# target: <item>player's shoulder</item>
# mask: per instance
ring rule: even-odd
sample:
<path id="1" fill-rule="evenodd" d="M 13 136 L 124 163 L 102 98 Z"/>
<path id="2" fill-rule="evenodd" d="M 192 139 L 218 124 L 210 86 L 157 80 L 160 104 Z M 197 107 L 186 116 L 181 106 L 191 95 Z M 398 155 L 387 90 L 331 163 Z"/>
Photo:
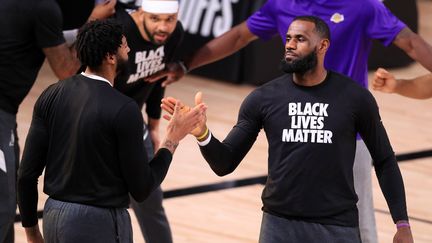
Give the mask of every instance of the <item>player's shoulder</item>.
<path id="1" fill-rule="evenodd" d="M 257 99 L 261 99 L 270 98 L 276 96 L 276 95 L 281 93 L 281 91 L 287 90 L 291 82 L 292 84 L 292 75 L 290 74 L 285 74 L 283 75 L 275 78 L 261 85 L 256 88 L 248 95 L 250 98 Z"/>
<path id="2" fill-rule="evenodd" d="M 336 89 L 338 92 L 342 92 L 345 93 L 345 96 L 350 98 L 354 100 L 366 100 L 373 99 L 373 96 L 369 90 L 361 85 L 353 79 L 343 74 L 336 72 L 331 71 L 332 82 L 337 86 Z"/>
<path id="3" fill-rule="evenodd" d="M 183 38 L 183 37 L 185 33 L 185 31 L 183 25 L 179 19 L 176 24 L 176 26 L 174 30 L 172 36 L 174 37 L 171 39 L 179 39 Z"/>
<path id="4" fill-rule="evenodd" d="M 277 77 L 263 84 L 259 87 L 257 89 L 263 90 L 274 89 L 278 89 L 282 87 L 282 86 L 286 86 L 292 82 L 293 78 L 292 79 L 292 74 L 284 74 L 282 75 Z"/>

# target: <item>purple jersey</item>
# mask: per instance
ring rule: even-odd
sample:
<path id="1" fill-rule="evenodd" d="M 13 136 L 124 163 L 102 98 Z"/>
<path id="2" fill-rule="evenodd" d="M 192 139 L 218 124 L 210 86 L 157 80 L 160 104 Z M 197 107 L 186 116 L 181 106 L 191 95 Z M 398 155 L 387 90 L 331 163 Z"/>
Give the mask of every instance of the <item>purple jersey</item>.
<path id="1" fill-rule="evenodd" d="M 277 33 L 282 37 L 284 43 L 289 25 L 292 21 L 294 17 L 302 15 L 313 15 L 322 18 L 329 26 L 331 34 L 331 44 L 325 59 L 325 68 L 345 74 L 360 83 L 363 87 L 367 87 L 367 63 L 372 39 L 377 39 L 386 46 L 392 43 L 392 42 L 397 35 L 406 25 L 397 18 L 378 0 L 268 0 L 261 8 L 247 20 L 247 26 L 252 33 L 262 39 L 267 40 Z"/>

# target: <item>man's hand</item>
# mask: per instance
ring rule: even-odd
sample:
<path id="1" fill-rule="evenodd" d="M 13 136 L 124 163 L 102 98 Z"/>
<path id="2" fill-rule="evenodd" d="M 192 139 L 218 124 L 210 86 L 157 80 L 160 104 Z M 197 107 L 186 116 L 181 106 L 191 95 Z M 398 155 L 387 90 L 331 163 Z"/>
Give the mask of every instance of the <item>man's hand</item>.
<path id="1" fill-rule="evenodd" d="M 44 240 L 40 231 L 39 228 L 38 224 L 32 227 L 26 227 L 25 229 L 25 233 L 27 238 L 27 242 L 30 243 L 44 243 Z"/>
<path id="2" fill-rule="evenodd" d="M 395 93 L 398 85 L 398 80 L 396 80 L 394 76 L 386 70 L 382 68 L 378 68 L 374 75 L 372 82 L 372 88 L 375 90 L 387 93 Z"/>
<path id="3" fill-rule="evenodd" d="M 412 243 L 414 242 L 410 227 L 403 227 L 398 229 L 393 239 L 393 243 Z"/>
<path id="4" fill-rule="evenodd" d="M 92 11 L 92 12 L 89 18 L 88 19 L 89 21 L 99 19 L 105 19 L 115 14 L 115 7 L 117 0 L 105 0 L 104 2 L 96 4 Z"/>
<path id="5" fill-rule="evenodd" d="M 162 109 L 172 115 L 174 112 L 174 108 L 177 101 L 178 100 L 172 97 L 168 97 L 163 99 L 162 98 L 162 103 L 161 105 Z M 207 128 L 206 121 L 206 115 L 204 112 L 203 117 L 202 121 L 189 133 L 197 137 L 199 137 L 204 134 Z M 195 96 L 195 107 L 197 107 L 202 104 L 204 104 L 202 100 L 202 92 L 197 92 Z M 188 112 L 192 109 L 189 106 L 181 104 L 180 111 L 181 112 Z M 169 120 L 171 119 L 171 115 L 163 115 L 163 119 Z"/>
<path id="6" fill-rule="evenodd" d="M 180 101 L 176 101 L 176 102 L 173 108 L 173 113 L 172 117 L 169 117 L 169 123 L 166 130 L 166 137 L 161 146 L 169 149 L 173 154 L 180 140 L 181 140 L 202 122 L 205 118 L 205 114 L 206 108 L 205 104 L 200 104 L 193 108 L 188 111 L 181 110 L 181 107 L 185 107 Z"/>
<path id="7" fill-rule="evenodd" d="M 161 83 L 162 87 L 166 87 L 168 85 L 177 81 L 182 78 L 185 74 L 185 70 L 183 69 L 179 63 L 175 62 L 171 63 L 168 63 L 166 69 L 165 69 L 143 79 L 147 82 L 155 82 L 165 77 L 167 78 Z"/>

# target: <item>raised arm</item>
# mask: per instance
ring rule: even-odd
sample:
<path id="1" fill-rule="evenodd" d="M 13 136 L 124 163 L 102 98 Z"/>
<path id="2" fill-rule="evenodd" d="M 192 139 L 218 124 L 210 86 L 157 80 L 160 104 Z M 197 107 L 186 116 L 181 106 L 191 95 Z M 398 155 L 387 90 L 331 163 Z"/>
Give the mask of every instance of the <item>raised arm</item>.
<path id="1" fill-rule="evenodd" d="M 59 41 L 60 37 L 62 37 L 61 27 L 62 19 L 61 12 L 54 6 L 40 6 L 40 14 L 37 23 L 38 28 L 37 39 L 41 42 L 42 50 L 46 57 L 52 70 L 59 79 L 65 79 L 75 74 L 80 67 L 80 63 L 76 56 L 73 46 L 69 48 L 63 41 Z M 89 21 L 97 19 L 103 19 L 108 17 L 115 13 L 115 8 L 116 0 L 106 0 L 98 4 L 97 3 L 88 19 Z"/>
<path id="2" fill-rule="evenodd" d="M 90 17 L 89 15 L 88 21 L 90 21 L 98 19 L 104 19 L 109 17 L 115 14 L 115 8 L 117 1 L 118 0 L 105 0 L 96 4 L 95 5 L 92 11 Z"/>
<path id="3" fill-rule="evenodd" d="M 251 33 L 247 26 L 246 22 L 242 22 L 242 23 L 236 26 L 227 32 L 220 36 L 207 43 L 199 49 L 189 58 L 185 60 L 185 64 L 188 69 L 192 70 L 196 68 L 219 60 L 228 56 L 238 51 L 244 47 L 252 41 L 258 38 L 258 37 Z"/>
<path id="4" fill-rule="evenodd" d="M 49 63 L 51 68 L 55 74 L 59 79 L 65 79 L 75 74 L 80 67 L 80 63 L 76 56 L 75 52 L 72 46 L 70 49 L 65 42 L 61 44 L 56 46 L 44 48 L 42 49 Z"/>
<path id="5" fill-rule="evenodd" d="M 234 171 L 253 145 L 260 130 L 261 126 L 259 120 L 255 118 L 260 115 L 254 109 L 258 106 L 253 103 L 254 99 L 248 96 L 240 109 L 238 121 L 237 123 L 225 139 L 221 142 L 213 136 L 204 119 L 199 124 L 191 133 L 193 135 L 197 138 L 200 149 L 203 156 L 209 164 L 211 168 L 217 175 L 222 176 L 226 175 Z M 172 115 L 173 109 L 176 99 L 171 97 L 169 97 L 162 100 L 162 108 Z M 197 106 L 203 102 L 199 92 L 195 98 L 195 102 Z M 188 111 L 190 108 L 186 106 L 182 107 L 182 111 Z M 166 114 L 163 118 L 170 119 Z"/>
<path id="6" fill-rule="evenodd" d="M 393 42 L 397 46 L 403 50 L 408 55 L 427 69 L 432 72 L 432 46 L 427 43 L 422 37 L 412 31 L 406 26 L 396 37 Z"/>
<path id="7" fill-rule="evenodd" d="M 432 74 L 417 77 L 417 78 L 405 80 L 401 79 L 398 80 L 384 69 L 378 69 L 375 74 L 372 86 L 376 90 L 389 93 L 395 93 L 412 98 L 423 99 L 432 97 Z M 430 58 L 432 55 L 432 46 L 425 41 L 422 37 L 412 31 L 407 26 L 401 30 L 394 40 L 393 43 L 404 51 L 408 55 L 427 69 L 432 72 L 432 59 Z"/>
<path id="8" fill-rule="evenodd" d="M 203 105 L 196 108 L 186 113 L 179 113 L 176 107 L 173 117 L 167 127 L 166 136 L 161 145 L 161 149 L 156 154 L 150 163 L 146 163 L 147 157 L 144 150 L 143 141 L 142 116 L 135 102 L 131 102 L 123 108 L 116 121 L 116 133 L 118 138 L 119 156 L 121 162 L 120 167 L 129 191 L 133 198 L 139 202 L 144 200 L 164 179 L 171 161 L 172 157 L 179 143 L 199 122 L 205 109 Z"/>
<path id="9" fill-rule="evenodd" d="M 178 80 L 186 74 L 186 72 L 224 58 L 236 52 L 244 47 L 252 41 L 258 38 L 258 37 L 251 33 L 246 24 L 246 22 L 243 22 L 220 36 L 210 41 L 196 51 L 182 62 L 170 63 L 168 70 L 166 70 L 150 77 L 146 78 L 146 81 L 152 82 L 156 81 L 165 76 L 171 75 L 176 77 L 174 81 Z M 165 86 L 171 83 L 170 81 L 165 81 L 163 85 Z"/>
<path id="10" fill-rule="evenodd" d="M 407 97 L 419 99 L 423 99 L 432 98 L 432 73 L 424 75 L 411 79 L 397 79 L 389 72 L 383 68 L 379 68 L 375 73 L 372 82 L 372 88 L 375 90 L 387 93 L 396 93 Z"/>

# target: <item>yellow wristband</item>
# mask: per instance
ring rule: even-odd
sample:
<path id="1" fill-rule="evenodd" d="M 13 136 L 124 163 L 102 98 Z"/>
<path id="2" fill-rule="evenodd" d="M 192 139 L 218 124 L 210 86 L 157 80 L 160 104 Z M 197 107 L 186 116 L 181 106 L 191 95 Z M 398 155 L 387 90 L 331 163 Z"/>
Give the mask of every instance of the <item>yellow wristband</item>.
<path id="1" fill-rule="evenodd" d="M 209 130 L 207 126 L 206 130 L 203 135 L 202 135 L 198 137 L 196 137 L 197 140 L 201 140 L 207 136 L 209 132 Z"/>

